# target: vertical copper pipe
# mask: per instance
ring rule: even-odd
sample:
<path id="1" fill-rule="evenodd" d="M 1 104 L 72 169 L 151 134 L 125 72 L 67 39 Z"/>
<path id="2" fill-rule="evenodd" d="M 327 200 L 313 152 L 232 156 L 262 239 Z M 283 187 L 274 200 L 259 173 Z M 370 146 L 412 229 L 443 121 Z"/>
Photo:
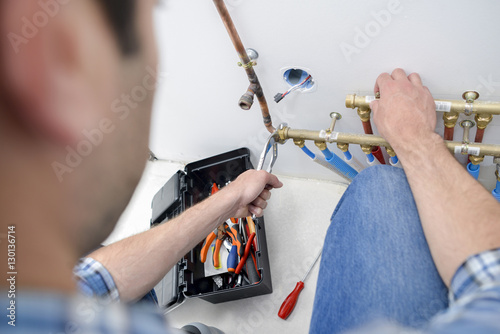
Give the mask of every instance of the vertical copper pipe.
<path id="1" fill-rule="evenodd" d="M 369 121 L 364 121 L 362 122 L 363 126 L 363 127 L 365 134 L 373 134 L 372 125 L 371 127 L 371 122 Z"/>
<path id="2" fill-rule="evenodd" d="M 483 127 L 483 129 L 477 128 L 476 134 L 474 142 L 477 143 L 482 143 L 485 130 Z"/>
<path id="3" fill-rule="evenodd" d="M 445 127 L 444 134 L 444 140 L 453 141 L 454 133 L 454 128 Z"/>
<path id="4" fill-rule="evenodd" d="M 250 64 L 250 60 L 248 56 L 241 40 L 225 4 L 223 0 L 213 0 L 216 7 L 228 32 L 234 46 L 244 67 L 250 82 L 249 90 L 245 93 L 240 101 L 240 106 L 244 107 L 244 109 L 249 109 L 249 104 L 251 100 L 248 95 L 248 94 L 252 92 L 257 96 L 261 109 L 264 124 L 269 132 L 273 133 L 275 129 L 272 125 L 272 121 L 267 103 L 261 86 L 258 78 L 252 66 L 247 66 Z"/>
<path id="5" fill-rule="evenodd" d="M 376 146 L 372 148 L 372 153 L 377 159 L 381 164 L 386 164 L 383 154 L 379 146 Z M 365 134 L 373 134 L 373 132 L 370 119 L 367 121 L 362 121 L 363 127 Z"/>

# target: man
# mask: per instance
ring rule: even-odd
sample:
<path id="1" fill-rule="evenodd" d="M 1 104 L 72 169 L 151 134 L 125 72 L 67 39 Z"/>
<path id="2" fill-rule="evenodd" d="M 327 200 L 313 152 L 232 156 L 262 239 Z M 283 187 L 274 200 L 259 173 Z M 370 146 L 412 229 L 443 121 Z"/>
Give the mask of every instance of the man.
<path id="1" fill-rule="evenodd" d="M 477 182 L 473 179 L 448 151 L 442 138 L 434 132 L 436 125 L 436 114 L 433 98 L 417 73 L 408 75 L 400 68 L 390 74 L 381 74 L 376 81 L 375 91 L 380 93 L 380 100 L 371 102 L 375 124 L 380 133 L 395 150 L 405 170 L 380 165 L 360 173 L 347 190 L 336 209 L 325 241 L 310 333 L 337 333 L 362 326 L 358 333 L 409 333 L 399 325 L 418 328 L 427 333 L 500 333 L 500 204 Z"/>
<path id="2" fill-rule="evenodd" d="M 228 217 L 262 213 L 270 194 L 264 187 L 281 187 L 281 183 L 269 173 L 253 171 L 246 173 L 228 187 L 168 224 L 94 252 L 77 267 L 78 286 L 83 292 L 101 298 L 100 303 L 78 298 L 72 270 L 78 259 L 96 247 L 110 232 L 129 199 L 144 167 L 146 156 L 152 94 L 150 76 L 157 63 L 151 24 L 152 0 L 20 1 L 2 0 L 0 27 L 3 40 L 1 59 L 0 153 L 3 158 L 0 168 L 0 230 L 2 234 L 1 267 L 9 269 L 7 279 L 2 279 L 0 302 L 8 311 L 7 318 L 0 322 L 1 333 L 81 333 L 89 332 L 122 333 L 162 333 L 166 331 L 160 314 L 140 306 L 126 307 L 111 301 L 134 301 L 146 293 L 186 251 Z M 451 287 L 456 303 L 429 331 L 448 332 L 458 328 L 468 332 L 494 330 L 495 322 L 490 321 L 498 312 L 498 251 L 486 251 L 499 247 L 498 206 L 484 190 L 465 173 L 444 148 L 441 138 L 434 134 L 435 114 L 431 97 L 415 73 L 407 77 L 401 69 L 391 75 L 385 74 L 378 79 L 376 89 L 383 97 L 373 104 L 375 122 L 398 154 L 406 170 L 434 261 L 444 282 Z M 333 332 L 355 327 L 382 316 L 414 327 L 444 307 L 441 297 L 443 285 L 432 262 L 404 176 L 401 171 L 374 168 L 362 173 L 349 189 L 336 211 L 325 247 L 311 332 Z M 133 101 L 130 97 L 139 85 L 147 94 Z M 452 282 L 453 273 L 467 257 L 482 252 L 460 267 Z M 359 214 L 359 207 L 368 210 L 376 201 L 378 210 Z M 375 180 L 380 180 L 378 193 L 373 191 Z M 468 207 L 482 212 L 477 217 Z M 482 259 L 487 265 L 474 268 Z M 380 201 L 381 197 L 391 198 L 393 202 Z"/>
<path id="3" fill-rule="evenodd" d="M 108 236 L 128 202 L 140 178 L 148 156 L 148 139 L 157 60 L 152 23 L 153 0 L 29 0 L 17 1 L 1 0 L 0 5 L 0 26 L 2 41 L 0 64 L 1 77 L 0 98 L 0 181 L 1 289 L 0 302 L 2 312 L 0 333 L 85 333 L 89 332 L 138 333 L 162 333 L 166 331 L 161 315 L 144 310 L 139 306 L 129 308 L 113 303 L 103 308 L 103 302 L 137 300 L 153 287 L 179 258 L 229 217 L 261 216 L 272 187 L 283 186 L 276 177 L 263 171 L 249 171 L 216 194 L 163 226 L 97 251 L 77 267 L 78 288 L 104 301 L 97 303 L 78 298 L 73 268 L 80 258 L 96 248 Z"/>

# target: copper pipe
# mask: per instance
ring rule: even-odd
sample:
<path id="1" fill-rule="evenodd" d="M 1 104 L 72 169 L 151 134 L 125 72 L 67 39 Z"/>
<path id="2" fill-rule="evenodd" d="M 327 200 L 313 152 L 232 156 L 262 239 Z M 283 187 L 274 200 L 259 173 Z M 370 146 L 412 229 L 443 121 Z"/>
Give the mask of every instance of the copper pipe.
<path id="1" fill-rule="evenodd" d="M 272 121 L 267 103 L 261 86 L 252 64 L 249 58 L 225 4 L 223 0 L 213 0 L 215 5 L 228 32 L 230 37 L 248 77 L 250 84 L 248 90 L 240 99 L 239 104 L 242 109 L 249 110 L 253 103 L 253 95 L 257 96 L 261 109 L 264 124 L 269 132 L 272 133 L 276 130 L 272 125 Z"/>
<path id="2" fill-rule="evenodd" d="M 454 128 L 445 127 L 444 135 L 444 139 L 449 141 L 453 140 L 454 134 Z"/>
<path id="3" fill-rule="evenodd" d="M 373 133 L 370 117 L 371 115 L 371 111 L 369 108 L 361 107 L 359 108 L 358 109 L 358 114 L 362 122 L 365 134 L 372 135 Z M 381 164 L 386 164 L 383 154 L 379 146 L 376 146 L 372 147 L 372 153 L 377 159 Z"/>
<path id="4" fill-rule="evenodd" d="M 478 128 L 477 129 L 474 142 L 478 143 L 482 143 L 485 130 L 486 129 L 482 129 Z"/>
<path id="5" fill-rule="evenodd" d="M 371 127 L 371 122 L 369 121 L 364 121 L 363 122 L 362 121 L 363 127 L 365 134 L 373 134 L 372 125 Z"/>

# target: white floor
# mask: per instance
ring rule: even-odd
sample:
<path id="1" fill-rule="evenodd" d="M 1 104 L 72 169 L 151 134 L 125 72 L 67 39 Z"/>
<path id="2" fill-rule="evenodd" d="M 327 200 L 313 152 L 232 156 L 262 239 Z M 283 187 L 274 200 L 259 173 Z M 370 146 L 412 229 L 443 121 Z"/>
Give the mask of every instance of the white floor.
<path id="1" fill-rule="evenodd" d="M 313 180 L 280 177 L 285 186 L 281 189 L 275 190 L 265 213 L 266 231 L 274 293 L 268 295 L 219 304 L 212 304 L 196 298 L 190 299 L 167 315 L 168 320 L 171 325 L 178 328 L 192 322 L 201 322 L 218 328 L 227 333 L 307 333 L 313 305 L 316 282 L 318 277 L 318 264 L 312 271 L 306 282 L 295 309 L 286 322 L 277 316 L 280 305 L 302 277 L 322 246 L 324 236 L 328 227 L 330 215 L 346 188 L 345 184 Z M 177 170 L 184 168 L 183 164 L 157 161 L 153 163 L 149 163 L 144 176 L 130 204 L 112 235 L 107 239 L 107 244 L 148 229 L 151 212 L 151 201 L 154 195 Z"/>

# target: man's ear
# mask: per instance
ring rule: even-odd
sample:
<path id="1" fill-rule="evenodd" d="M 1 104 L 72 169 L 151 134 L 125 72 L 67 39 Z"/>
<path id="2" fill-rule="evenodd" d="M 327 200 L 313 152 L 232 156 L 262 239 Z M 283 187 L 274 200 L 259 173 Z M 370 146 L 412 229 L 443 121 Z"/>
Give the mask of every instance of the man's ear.
<path id="1" fill-rule="evenodd" d="M 35 130 L 45 138 L 63 145 L 74 145 L 81 139 L 83 130 L 94 127 L 109 109 L 109 103 L 116 94 L 116 81 L 120 56 L 116 51 L 115 42 L 109 28 L 94 1 L 55 0 L 51 1 L 24 0 L 20 1 L 3 1 L 1 12 L 1 24 L 2 36 L 8 36 L 2 47 L 2 64 L 5 82 L 4 87 L 8 91 L 11 110 L 28 126 L 31 131 Z"/>

